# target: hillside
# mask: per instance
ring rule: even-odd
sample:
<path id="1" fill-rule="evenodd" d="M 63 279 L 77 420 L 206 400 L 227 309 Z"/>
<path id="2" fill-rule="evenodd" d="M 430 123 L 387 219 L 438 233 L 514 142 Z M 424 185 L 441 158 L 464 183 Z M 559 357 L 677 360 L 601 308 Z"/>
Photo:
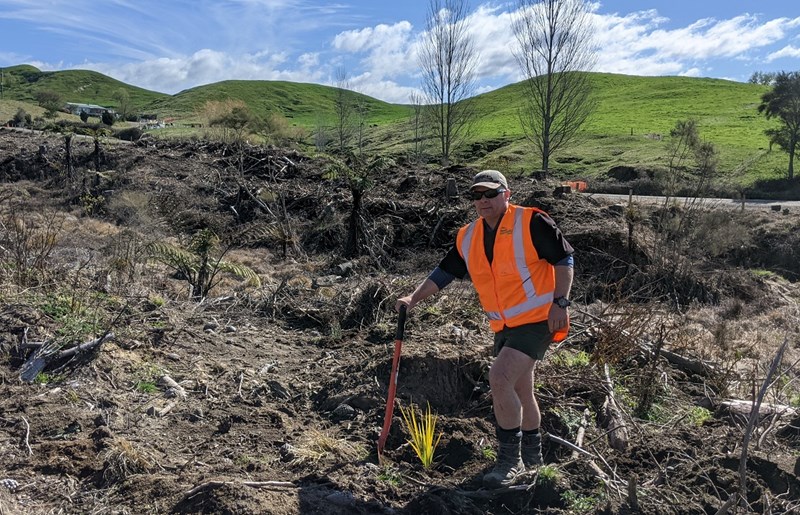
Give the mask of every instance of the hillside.
<path id="1" fill-rule="evenodd" d="M 573 176 L 594 177 L 614 166 L 624 165 L 644 168 L 663 167 L 666 160 L 669 133 L 677 120 L 697 119 L 701 137 L 719 147 L 720 168 L 729 177 L 745 162 L 755 160 L 750 169 L 739 170 L 737 179 L 749 183 L 756 177 L 774 176 L 773 169 L 785 167 L 786 157 L 779 152 L 766 153 L 768 142 L 763 130 L 774 125 L 756 112 L 761 96 L 768 89 L 764 86 L 714 79 L 682 77 L 647 77 L 594 73 L 592 77 L 597 105 L 580 141 L 556 155 L 552 166 Z M 524 93 L 522 84 L 518 83 L 478 96 L 475 100 L 479 115 L 473 137 L 474 142 L 497 141 L 479 162 L 484 165 L 508 162 L 511 168 L 538 169 L 537 161 L 531 154 L 518 121 L 518 108 Z"/>
<path id="2" fill-rule="evenodd" d="M 237 99 L 245 102 L 254 114 L 261 116 L 274 112 L 278 112 L 288 118 L 295 124 L 311 129 L 322 121 L 329 124 L 335 117 L 334 104 L 338 89 L 324 85 L 296 83 L 281 81 L 229 80 L 189 89 L 167 98 L 162 98 L 147 105 L 146 109 L 172 116 L 191 117 L 208 101 L 220 101 L 228 99 Z M 404 120 L 409 114 L 409 107 L 390 104 L 356 92 L 349 92 L 352 102 L 362 103 L 368 115 L 368 123 L 373 124 L 395 123 L 399 120 Z"/>
<path id="3" fill-rule="evenodd" d="M 69 70 L 49 72 L 43 72 L 32 66 L 21 65 L 12 67 L 3 68 L 3 99 L 16 100 L 34 103 L 38 92 L 51 91 L 59 94 L 65 102 L 90 103 L 110 107 L 117 107 L 118 102 L 114 98 L 114 93 L 122 87 L 129 93 L 131 105 L 140 109 L 159 98 L 168 97 L 168 95 L 132 86 L 94 71 L 84 70 Z"/>
<path id="4" fill-rule="evenodd" d="M 408 433 L 397 408 L 382 458 L 375 451 L 386 402 L 397 323 L 394 302 L 419 284 L 449 248 L 459 227 L 474 217 L 472 201 L 444 195 L 450 176 L 463 194 L 474 170 L 401 165 L 374 177 L 356 216 L 363 236 L 357 255 L 346 256 L 353 201 L 345 178 L 328 179 L 329 158 L 286 149 L 244 146 L 240 155 L 221 143 L 189 140 L 102 144 L 97 155 L 91 138 L 72 142 L 70 174 L 62 136 L 0 128 L 0 513 L 304 514 L 502 514 L 651 513 L 674 515 L 717 513 L 730 498 L 743 506 L 738 512 L 788 514 L 800 509 L 800 378 L 798 366 L 800 214 L 792 211 L 707 209 L 698 205 L 605 205 L 588 196 L 554 194 L 555 181 L 514 178 L 515 202 L 549 211 L 576 250 L 570 337 L 551 347 L 535 374 L 542 419 L 545 465 L 528 471 L 513 487 L 487 491 L 480 480 L 496 460 L 489 380 L 492 335 L 469 281 L 458 281 L 412 310 L 406 328 L 398 374 L 397 401 L 403 408 L 428 406 L 438 416 L 435 433 L 442 433 L 431 469 L 423 469 L 407 442 Z M 192 271 L 204 256 L 229 263 L 204 299 L 191 299 Z M 762 383 L 767 393 L 749 432 L 747 419 Z M 783 342 L 789 345 L 773 376 L 769 366 Z M 229 272 L 248 267 L 259 280 L 243 280 Z"/>
<path id="5" fill-rule="evenodd" d="M 668 151 L 668 135 L 677 120 L 697 119 L 701 137 L 718 148 L 720 181 L 732 184 L 749 185 L 760 179 L 782 178 L 788 159 L 780 150 L 769 151 L 764 129 L 774 125 L 756 112 L 761 96 L 768 89 L 764 86 L 714 79 L 683 77 L 647 77 L 594 73 L 591 77 L 596 89 L 597 108 L 580 140 L 554 156 L 550 163 L 561 176 L 591 178 L 602 176 L 613 167 L 624 166 L 651 171 L 663 169 Z M 4 69 L 6 86 L 4 98 L 31 101 L 37 91 L 51 89 L 74 101 L 114 106 L 113 93 L 122 86 L 129 88 L 133 105 L 140 110 L 191 122 L 207 100 L 240 99 L 256 114 L 279 113 L 310 134 L 321 125 L 332 125 L 335 118 L 333 109 L 336 87 L 276 81 L 227 81 L 196 87 L 171 96 L 134 88 L 94 72 L 82 71 L 42 72 L 28 65 Z M 538 169 L 539 161 L 524 138 L 518 119 L 518 108 L 522 103 L 523 87 L 519 82 L 473 98 L 478 118 L 458 156 L 461 161 L 477 166 L 497 168 L 512 173 Z M 410 106 L 390 104 L 352 92 L 367 108 L 368 144 L 371 151 L 405 155 L 409 147 L 409 121 L 412 110 Z M 192 132 L 182 129 L 157 133 L 185 137 Z"/>

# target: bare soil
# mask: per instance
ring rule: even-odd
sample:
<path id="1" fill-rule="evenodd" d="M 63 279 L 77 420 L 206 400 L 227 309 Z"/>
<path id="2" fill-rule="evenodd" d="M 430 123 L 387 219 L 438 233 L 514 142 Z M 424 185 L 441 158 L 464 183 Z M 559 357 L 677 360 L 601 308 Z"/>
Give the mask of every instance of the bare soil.
<path id="1" fill-rule="evenodd" d="M 423 469 L 407 442 L 408 434 L 397 409 L 382 461 L 375 448 L 383 420 L 396 326 L 395 300 L 423 280 L 451 244 L 457 229 L 474 215 L 466 198 L 445 195 L 448 177 L 464 192 L 475 170 L 399 165 L 371 180 L 359 218 L 363 237 L 358 255 L 345 256 L 352 199 L 346 177 L 330 175 L 327 161 L 285 149 L 247 148 L 240 153 L 223 144 L 204 142 L 122 144 L 103 141 L 97 157 L 91 140 L 72 141 L 72 176 L 68 176 L 63 137 L 0 131 L 0 513 L 212 513 L 229 514 L 364 513 L 716 513 L 744 483 L 745 499 L 736 499 L 729 512 L 792 513 L 800 508 L 800 404 L 798 316 L 800 235 L 797 212 L 715 212 L 679 205 L 659 208 L 605 204 L 573 194 L 553 196 L 554 183 L 522 177 L 513 180 L 514 202 L 544 208 L 555 218 L 577 251 L 572 335 L 537 367 L 536 384 L 543 417 L 545 467 L 528 472 L 515 487 L 488 492 L 480 479 L 493 465 L 493 420 L 488 382 L 491 336 L 469 282 L 456 283 L 411 313 L 403 342 L 397 396 L 399 405 L 432 408 L 441 437 L 431 469 Z M 262 281 L 258 287 L 225 274 L 204 300 L 192 300 L 186 279 L 147 255 L 148 243 L 169 242 L 188 248 L 189 236 L 208 227 L 232 246 L 223 259 L 255 269 Z M 788 347 L 770 382 L 747 446 L 745 479 L 739 476 L 749 406 L 737 411 L 724 402 L 731 399 L 754 400 L 783 341 Z M 30 382 L 20 377 L 42 348 L 70 349 L 108 332 L 114 336 L 90 350 L 47 362 Z M 619 406 L 616 420 L 605 416 L 610 390 Z M 579 453 L 560 441 L 581 443 Z"/>

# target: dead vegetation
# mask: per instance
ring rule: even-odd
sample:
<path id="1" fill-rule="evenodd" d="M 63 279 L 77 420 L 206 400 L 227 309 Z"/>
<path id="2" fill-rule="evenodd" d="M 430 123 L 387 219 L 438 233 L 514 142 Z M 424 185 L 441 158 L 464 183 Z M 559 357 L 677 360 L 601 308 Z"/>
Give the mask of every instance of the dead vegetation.
<path id="1" fill-rule="evenodd" d="M 395 325 L 394 299 L 421 281 L 450 244 L 457 228 L 472 216 L 467 201 L 445 195 L 448 177 L 463 189 L 471 172 L 397 166 L 371 176 L 353 227 L 353 185 L 344 173 L 330 174 L 330 160 L 280 150 L 199 142 L 107 146 L 99 175 L 90 175 L 92 142 L 72 141 L 73 174 L 67 177 L 59 139 L 1 131 L 0 144 L 0 398 L 0 512 L 51 513 L 510 513 L 700 513 L 793 512 L 799 508 L 798 448 L 800 444 L 798 352 L 797 215 L 753 211 L 722 214 L 692 206 L 604 206 L 582 196 L 553 197 L 549 183 L 518 177 L 515 200 L 550 211 L 577 250 L 573 332 L 536 370 L 545 433 L 545 467 L 532 473 L 524 484 L 492 492 L 480 488 L 480 476 L 492 466 L 492 413 L 487 381 L 490 336 L 469 283 L 457 283 L 412 313 L 407 325 L 396 395 L 405 404 L 430 405 L 442 435 L 430 470 L 421 468 L 396 416 L 380 465 L 375 450 L 385 405 Z M 198 231 L 210 231 L 206 239 L 191 247 Z"/>

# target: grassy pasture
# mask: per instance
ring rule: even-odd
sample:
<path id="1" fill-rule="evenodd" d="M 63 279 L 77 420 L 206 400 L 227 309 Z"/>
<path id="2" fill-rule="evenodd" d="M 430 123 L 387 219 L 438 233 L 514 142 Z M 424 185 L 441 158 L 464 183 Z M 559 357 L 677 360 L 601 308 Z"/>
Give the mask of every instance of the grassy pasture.
<path id="1" fill-rule="evenodd" d="M 592 178 L 618 165 L 652 168 L 664 167 L 668 153 L 670 130 L 677 121 L 692 118 L 697 121 L 701 137 L 715 145 L 719 153 L 719 170 L 728 182 L 749 184 L 760 178 L 781 178 L 789 158 L 777 148 L 769 153 L 765 129 L 776 124 L 756 112 L 761 96 L 768 87 L 717 79 L 682 77 L 645 77 L 599 73 L 592 73 L 597 108 L 578 141 L 552 156 L 551 165 L 562 175 Z M 24 101 L 23 108 L 36 117 L 41 111 L 32 101 L 38 91 L 52 90 L 61 94 L 66 101 L 92 103 L 115 107 L 114 92 L 121 87 L 128 89 L 134 110 L 174 118 L 179 122 L 175 127 L 157 132 L 160 137 L 185 137 L 203 134 L 203 130 L 186 127 L 179 123 L 202 122 L 199 114 L 207 101 L 241 100 L 258 116 L 278 112 L 310 135 L 316 127 L 335 125 L 334 103 L 338 89 L 329 86 L 279 81 L 230 80 L 189 89 L 171 96 L 130 86 L 95 72 L 80 70 L 41 72 L 29 65 L 4 68 L 4 100 L 0 105 L 0 120 L 8 120 L 19 106 L 9 102 Z M 517 83 L 471 98 L 478 116 L 458 156 L 460 160 L 476 166 L 491 166 L 516 173 L 538 169 L 540 161 L 521 129 L 518 110 L 524 97 L 523 84 Z M 370 151 L 398 153 L 407 152 L 411 144 L 410 120 L 413 110 L 409 105 L 391 104 L 351 91 L 352 97 L 366 107 Z"/>

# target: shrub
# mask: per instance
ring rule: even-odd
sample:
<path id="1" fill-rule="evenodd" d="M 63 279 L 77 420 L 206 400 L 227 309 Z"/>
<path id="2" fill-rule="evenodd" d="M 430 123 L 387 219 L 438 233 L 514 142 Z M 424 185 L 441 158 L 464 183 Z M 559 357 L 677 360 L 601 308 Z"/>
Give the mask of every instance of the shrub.
<path id="1" fill-rule="evenodd" d="M 14 116 L 12 120 L 12 124 L 16 127 L 23 127 L 30 126 L 32 123 L 31 115 L 27 113 L 23 108 L 19 108 Z"/>
<path id="2" fill-rule="evenodd" d="M 108 111 L 104 111 L 101 116 L 101 120 L 104 125 L 112 126 L 114 123 L 115 119 L 113 114 Z"/>
<path id="3" fill-rule="evenodd" d="M 134 142 L 139 140 L 143 136 L 143 131 L 138 127 L 130 127 L 115 132 L 114 136 L 119 139 L 122 140 Z"/>

